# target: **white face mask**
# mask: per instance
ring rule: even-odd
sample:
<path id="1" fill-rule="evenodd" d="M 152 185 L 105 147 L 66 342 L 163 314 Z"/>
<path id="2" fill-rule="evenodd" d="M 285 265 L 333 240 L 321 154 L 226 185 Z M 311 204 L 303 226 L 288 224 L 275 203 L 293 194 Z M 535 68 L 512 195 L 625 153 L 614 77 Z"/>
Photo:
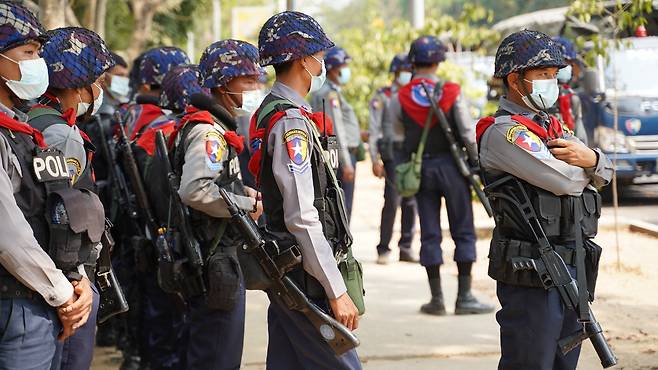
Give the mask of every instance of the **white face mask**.
<path id="1" fill-rule="evenodd" d="M 528 95 L 522 97 L 523 102 L 530 108 L 534 110 L 540 110 L 545 111 L 552 107 L 557 100 L 559 95 L 558 80 L 556 79 L 549 79 L 545 80 L 531 80 L 533 81 L 524 80 L 532 83 L 532 92 Z"/>
<path id="2" fill-rule="evenodd" d="M 25 100 L 30 100 L 38 98 L 46 92 L 49 82 L 48 73 L 48 69 L 44 59 L 42 58 L 28 60 L 16 61 L 2 54 L 0 54 L 4 58 L 18 64 L 21 75 L 20 81 L 10 80 L 4 77 L 0 77 L 4 79 L 8 88 L 20 99 Z"/>
<path id="3" fill-rule="evenodd" d="M 103 101 L 103 91 L 95 82 L 94 84 L 99 90 L 99 94 L 94 100 L 94 107 L 91 114 L 94 115 L 98 112 Z M 82 101 L 82 100 L 79 94 L 79 99 L 80 101 L 77 106 L 77 117 L 84 115 L 89 109 L 92 103 L 87 103 Z"/>
<path id="4" fill-rule="evenodd" d="M 110 84 L 109 89 L 112 94 L 117 100 L 121 101 L 126 99 L 126 101 L 130 91 L 129 83 L 129 79 L 128 77 L 112 75 Z"/>
<path id="5" fill-rule="evenodd" d="M 397 79 L 397 83 L 401 86 L 403 86 L 407 84 L 411 81 L 412 76 L 412 72 L 406 71 L 401 71 Z"/>
<path id="6" fill-rule="evenodd" d="M 312 75 L 304 66 L 304 68 L 311 77 L 311 83 L 309 93 L 315 92 L 319 90 L 325 82 L 326 78 L 326 68 L 323 60 L 319 60 L 312 55 L 310 56 L 321 64 L 321 70 L 320 75 L 316 76 Z"/>
<path id="7" fill-rule="evenodd" d="M 242 91 L 242 106 L 236 109 L 240 112 L 246 115 L 251 115 L 259 107 L 263 100 L 264 96 L 261 90 L 251 90 L 247 91 Z"/>
<path id="8" fill-rule="evenodd" d="M 557 74 L 557 78 L 559 82 L 565 84 L 569 82 L 572 78 L 572 67 L 571 65 L 567 65 L 559 70 Z"/>

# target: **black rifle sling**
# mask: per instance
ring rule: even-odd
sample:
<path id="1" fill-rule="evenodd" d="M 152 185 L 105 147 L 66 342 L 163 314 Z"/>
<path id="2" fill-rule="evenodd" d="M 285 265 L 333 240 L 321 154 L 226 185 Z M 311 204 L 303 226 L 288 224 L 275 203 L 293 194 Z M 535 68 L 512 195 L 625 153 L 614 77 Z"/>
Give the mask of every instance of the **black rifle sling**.
<path id="1" fill-rule="evenodd" d="M 591 319 L 589 313 L 587 282 L 585 263 L 585 252 L 583 238 L 583 232 L 581 222 L 583 217 L 582 204 L 582 198 L 573 197 L 574 205 L 574 215 L 576 226 L 575 244 L 576 260 L 576 276 L 578 291 L 578 312 L 579 321 L 584 322 L 589 322 Z"/>

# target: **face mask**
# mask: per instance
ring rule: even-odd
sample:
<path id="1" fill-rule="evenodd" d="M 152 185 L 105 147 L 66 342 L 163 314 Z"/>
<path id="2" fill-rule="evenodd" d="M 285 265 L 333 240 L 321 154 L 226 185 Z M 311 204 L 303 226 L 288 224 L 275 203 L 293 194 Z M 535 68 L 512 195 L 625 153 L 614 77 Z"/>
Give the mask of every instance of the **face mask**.
<path id="1" fill-rule="evenodd" d="M 558 98 L 559 92 L 557 79 L 550 79 L 546 80 L 534 80 L 532 81 L 524 80 L 532 83 L 532 93 L 522 97 L 523 102 L 530 108 L 534 110 L 541 110 L 545 111 L 554 105 Z"/>
<path id="2" fill-rule="evenodd" d="M 571 65 L 567 65 L 567 66 L 559 70 L 557 74 L 557 80 L 561 83 L 565 84 L 569 82 L 571 80 L 572 76 L 572 67 Z"/>
<path id="3" fill-rule="evenodd" d="M 87 103 L 82 101 L 80 95 L 78 95 L 80 100 L 77 106 L 77 110 L 76 114 L 78 117 L 84 115 L 89 109 L 92 103 Z M 94 107 L 91 114 L 93 115 L 96 114 L 102 104 L 103 100 L 103 91 L 99 86 L 94 83 L 94 85 L 98 88 L 100 92 L 98 96 L 94 100 Z"/>
<path id="4" fill-rule="evenodd" d="M 351 69 L 348 67 L 345 67 L 341 68 L 340 73 L 338 78 L 338 82 L 342 85 L 344 85 L 348 83 L 351 77 Z"/>
<path id="5" fill-rule="evenodd" d="M 401 71 L 398 76 L 397 81 L 399 85 L 403 86 L 407 84 L 411 81 L 412 75 L 412 73 L 408 71 Z"/>
<path id="6" fill-rule="evenodd" d="M 104 92 L 98 85 L 94 83 L 94 84 L 99 90 L 99 95 L 95 98 L 93 107 L 92 116 L 96 114 L 102 105 L 103 104 Z"/>
<path id="7" fill-rule="evenodd" d="M 326 70 L 324 62 L 324 60 L 321 61 L 311 55 L 311 57 L 321 64 L 321 70 L 320 75 L 316 76 L 312 75 L 304 66 L 304 68 L 311 77 L 311 83 L 309 91 L 309 93 L 312 93 L 318 91 L 325 82 L 326 78 Z"/>
<path id="8" fill-rule="evenodd" d="M 113 96 L 117 98 L 117 100 L 121 100 L 122 98 L 126 98 L 129 94 L 130 90 L 129 85 L 129 78 L 121 76 L 116 76 L 112 75 L 111 81 L 109 89 Z"/>
<path id="9" fill-rule="evenodd" d="M 259 107 L 263 100 L 264 96 L 261 90 L 251 90 L 247 91 L 242 91 L 242 105 L 240 108 L 236 108 L 239 112 L 245 115 L 251 115 Z"/>
<path id="10" fill-rule="evenodd" d="M 28 60 L 16 61 L 2 54 L 0 54 L 4 58 L 18 64 L 21 75 L 21 79 L 19 81 L 13 80 L 9 80 L 4 77 L 2 77 L 6 82 L 7 87 L 20 99 L 25 100 L 30 100 L 38 98 L 46 92 L 49 83 L 48 74 L 48 69 L 44 59 L 42 58 Z"/>

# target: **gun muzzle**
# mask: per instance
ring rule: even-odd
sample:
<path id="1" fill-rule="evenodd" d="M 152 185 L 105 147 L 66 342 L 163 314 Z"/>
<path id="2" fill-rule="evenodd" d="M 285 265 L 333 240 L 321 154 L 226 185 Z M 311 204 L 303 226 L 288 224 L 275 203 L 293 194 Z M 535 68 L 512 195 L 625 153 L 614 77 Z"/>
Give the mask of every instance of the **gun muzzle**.
<path id="1" fill-rule="evenodd" d="M 603 368 L 608 368 L 617 365 L 617 359 L 602 333 L 602 329 L 599 323 L 595 321 L 584 325 L 584 330 L 575 333 L 558 341 L 558 345 L 563 355 L 565 355 L 572 350 L 579 346 L 585 339 L 590 339 Z"/>

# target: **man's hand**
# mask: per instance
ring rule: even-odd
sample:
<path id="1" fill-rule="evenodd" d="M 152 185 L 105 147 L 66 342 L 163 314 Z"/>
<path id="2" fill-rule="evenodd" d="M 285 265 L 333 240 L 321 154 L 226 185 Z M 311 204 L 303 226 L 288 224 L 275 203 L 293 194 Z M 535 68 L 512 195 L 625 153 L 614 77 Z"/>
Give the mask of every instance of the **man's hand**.
<path id="1" fill-rule="evenodd" d="M 574 141 L 569 141 L 562 139 L 556 139 L 550 141 L 547 143 L 554 157 L 571 165 L 583 168 L 589 168 L 597 166 L 597 153 L 582 143 Z"/>
<path id="2" fill-rule="evenodd" d="M 348 166 L 344 166 L 342 170 L 342 178 L 343 182 L 350 182 L 348 183 L 354 182 L 355 172 L 354 168 L 350 165 Z"/>
<path id="3" fill-rule="evenodd" d="M 76 297 L 75 292 L 69 299 L 69 300 L 60 306 L 57 310 L 58 317 L 62 325 L 62 332 L 58 335 L 58 340 L 63 341 L 75 333 L 73 326 L 76 323 L 67 319 L 62 313 L 63 308 L 74 304 Z"/>
<path id="4" fill-rule="evenodd" d="M 374 175 L 378 178 L 383 178 L 385 174 L 384 166 L 383 163 L 379 160 L 377 160 L 373 162 L 372 169 Z"/>
<path id="5" fill-rule="evenodd" d="M 260 193 L 256 190 L 252 188 L 247 186 L 243 186 L 246 196 L 254 199 L 259 200 L 261 199 Z"/>
<path id="6" fill-rule="evenodd" d="M 335 299 L 329 299 L 330 306 L 335 319 L 344 325 L 352 331 L 358 329 L 358 323 L 359 319 L 358 310 L 351 299 L 347 293 L 345 293 L 339 297 Z"/>
<path id="7" fill-rule="evenodd" d="M 249 214 L 252 219 L 252 220 L 256 221 L 259 219 L 263 212 L 263 206 L 262 201 L 258 200 L 257 199 L 255 206 L 255 211 L 250 212 Z"/>
<path id="8" fill-rule="evenodd" d="M 89 280 L 87 278 L 83 278 L 80 282 L 75 281 L 71 282 L 74 288 L 74 292 L 77 298 L 71 305 L 64 305 L 57 310 L 60 317 L 67 321 L 73 322 L 73 330 L 77 329 L 85 324 L 87 321 L 92 308 L 93 296 Z"/>

